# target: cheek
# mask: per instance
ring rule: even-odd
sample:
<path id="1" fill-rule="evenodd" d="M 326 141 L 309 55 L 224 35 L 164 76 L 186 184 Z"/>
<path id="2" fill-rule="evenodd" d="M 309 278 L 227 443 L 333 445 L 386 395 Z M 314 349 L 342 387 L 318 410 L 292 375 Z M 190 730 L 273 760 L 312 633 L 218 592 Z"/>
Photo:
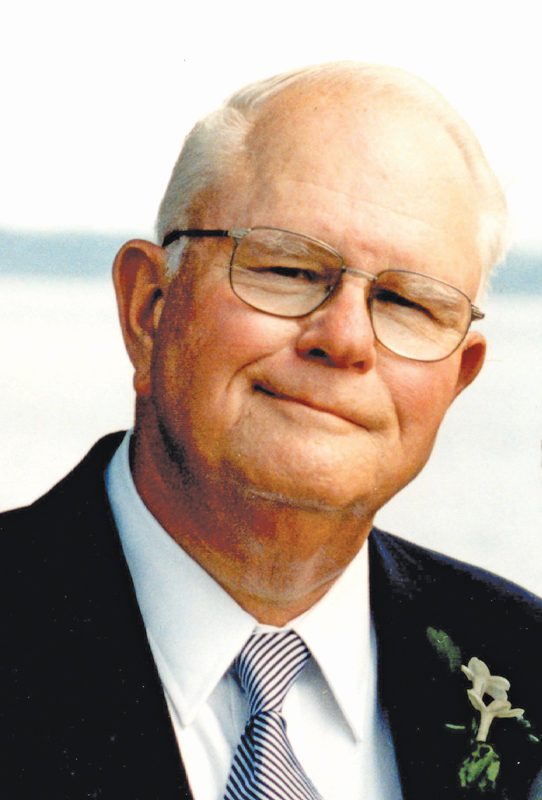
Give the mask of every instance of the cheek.
<path id="1" fill-rule="evenodd" d="M 393 383 L 387 383 L 393 386 L 393 399 L 400 428 L 407 437 L 414 433 L 418 437 L 424 440 L 432 441 L 445 414 L 456 394 L 458 366 L 454 359 L 436 363 L 403 362 L 394 377 Z"/>
<path id="2" fill-rule="evenodd" d="M 163 316 L 163 326 L 157 342 L 155 356 L 155 384 L 157 393 L 169 396 L 169 403 L 176 403 L 180 406 L 200 406 L 201 413 L 213 413 L 213 408 L 239 402 L 240 394 L 235 388 L 246 387 L 248 380 L 244 376 L 244 368 L 291 345 L 297 330 L 297 323 L 257 312 L 236 298 L 226 282 L 222 281 L 202 291 L 196 287 L 190 299 L 172 305 Z"/>

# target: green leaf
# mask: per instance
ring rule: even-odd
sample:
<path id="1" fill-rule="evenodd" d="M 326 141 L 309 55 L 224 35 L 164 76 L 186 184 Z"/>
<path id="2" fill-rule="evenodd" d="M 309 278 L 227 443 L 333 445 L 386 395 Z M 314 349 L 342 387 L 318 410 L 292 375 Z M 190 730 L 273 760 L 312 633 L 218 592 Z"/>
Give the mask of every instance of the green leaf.
<path id="1" fill-rule="evenodd" d="M 455 645 L 449 636 L 445 631 L 431 627 L 426 628 L 427 637 L 430 643 L 435 649 L 438 655 L 442 660 L 447 661 L 449 667 L 451 671 L 455 671 L 460 668 L 462 661 L 461 651 L 457 645 Z"/>
<path id="2" fill-rule="evenodd" d="M 538 735 L 538 731 L 533 730 L 532 725 L 524 716 L 516 718 L 515 722 L 524 729 L 527 736 L 528 741 L 536 744 L 540 744 L 541 740 L 540 736 Z"/>
<path id="3" fill-rule="evenodd" d="M 500 770 L 500 763 L 498 759 L 492 761 L 487 767 L 486 774 L 488 780 L 493 787 L 497 786 L 496 785 L 496 781 Z"/>
<path id="4" fill-rule="evenodd" d="M 476 789 L 482 793 L 495 790 L 497 780 L 500 770 L 500 759 L 498 755 L 491 745 L 481 742 L 477 742 L 473 750 L 464 760 L 459 769 L 459 779 L 462 788 L 469 789 Z"/>

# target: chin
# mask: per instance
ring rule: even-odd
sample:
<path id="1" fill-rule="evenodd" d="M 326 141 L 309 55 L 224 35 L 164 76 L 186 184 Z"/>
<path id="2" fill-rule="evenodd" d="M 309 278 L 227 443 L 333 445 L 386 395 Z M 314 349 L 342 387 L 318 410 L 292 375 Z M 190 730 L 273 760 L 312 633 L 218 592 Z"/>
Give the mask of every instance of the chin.
<path id="1" fill-rule="evenodd" d="M 308 473 L 302 470 L 291 470 L 285 471 L 278 468 L 272 472 L 255 470 L 252 462 L 250 470 L 245 471 L 237 465 L 230 475 L 246 498 L 253 501 L 259 500 L 292 509 L 332 513 L 342 513 L 355 510 L 364 516 L 377 510 L 374 506 L 376 498 L 372 489 L 374 480 L 360 480 L 359 472 L 354 482 L 351 472 L 347 475 L 343 475 L 341 470 L 324 469 Z"/>

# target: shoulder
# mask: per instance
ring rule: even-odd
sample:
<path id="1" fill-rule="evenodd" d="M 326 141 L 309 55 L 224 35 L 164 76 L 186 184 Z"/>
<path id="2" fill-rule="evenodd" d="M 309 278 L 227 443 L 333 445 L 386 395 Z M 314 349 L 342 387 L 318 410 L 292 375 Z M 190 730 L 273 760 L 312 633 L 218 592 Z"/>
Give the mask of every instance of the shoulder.
<path id="1" fill-rule="evenodd" d="M 106 629 L 114 612 L 121 615 L 126 608 L 126 619 L 134 619 L 130 579 L 108 500 L 104 477 L 105 470 L 121 436 L 111 436 L 99 441 L 77 467 L 48 493 L 31 505 L 0 516 L 0 546 L 2 569 L 0 581 L 0 603 L 4 611 L 0 616 L 0 634 L 6 647 L 2 666 L 16 665 L 17 674 L 30 673 L 38 661 L 44 674 L 51 675 L 59 669 L 54 653 L 70 653 L 72 660 L 87 647 L 90 639 Z"/>
<path id="2" fill-rule="evenodd" d="M 5 543 L 7 537 L 13 533 L 20 534 L 26 531 L 38 534 L 37 528 L 41 525 L 46 524 L 48 519 L 55 519 L 60 525 L 64 519 L 85 515 L 91 508 L 92 502 L 105 494 L 104 472 L 112 456 L 122 439 L 123 433 L 119 432 L 104 437 L 95 444 L 81 462 L 45 494 L 28 506 L 0 513 L 0 542 Z"/>
<path id="3" fill-rule="evenodd" d="M 402 614 L 406 625 L 411 618 L 422 620 L 426 629 L 444 630 L 455 640 L 464 643 L 465 652 L 493 659 L 497 650 L 504 661 L 502 675 L 515 662 L 523 661 L 518 656 L 521 652 L 532 667 L 542 668 L 542 655 L 539 645 L 542 628 L 542 599 L 516 584 L 490 572 L 384 532 L 374 529 L 370 538 L 371 596 L 373 605 L 379 609 L 381 618 L 391 614 Z"/>
<path id="4" fill-rule="evenodd" d="M 399 591 L 410 595 L 430 593 L 436 597 L 443 596 L 448 604 L 453 603 L 453 594 L 450 594 L 450 588 L 461 589 L 467 592 L 465 599 L 495 602 L 499 599 L 515 602 L 538 615 L 542 615 L 542 599 L 517 584 L 489 571 L 375 528 L 371 533 L 370 542 L 371 558 L 374 569 L 384 569 Z"/>
<path id="5" fill-rule="evenodd" d="M 29 506 L 0 514 L 0 548 L 3 566 L 2 590 L 12 597 L 29 595 L 35 598 L 38 587 L 61 586 L 65 576 L 73 572 L 74 566 L 82 566 L 81 561 L 101 549 L 101 542 L 111 538 L 112 520 L 104 480 L 105 469 L 122 438 L 122 434 L 112 434 L 98 441 L 84 459 L 64 478 L 48 492 Z"/>

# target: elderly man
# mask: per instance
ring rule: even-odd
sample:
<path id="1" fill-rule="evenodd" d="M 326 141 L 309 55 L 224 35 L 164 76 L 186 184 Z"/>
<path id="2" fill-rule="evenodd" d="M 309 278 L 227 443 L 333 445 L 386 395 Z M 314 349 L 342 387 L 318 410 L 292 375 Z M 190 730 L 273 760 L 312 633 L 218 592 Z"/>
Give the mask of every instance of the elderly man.
<path id="1" fill-rule="evenodd" d="M 445 411 L 482 367 L 486 343 L 474 325 L 482 315 L 474 303 L 489 269 L 500 254 L 505 211 L 501 191 L 468 127 L 435 91 L 398 69 L 339 63 L 300 71 L 248 87 L 198 125 L 186 140 L 159 212 L 158 243 L 129 241 L 117 256 L 114 271 L 123 334 L 134 369 L 136 416 L 133 433 L 102 440 L 72 474 L 32 507 L 3 516 L 6 608 L 3 723 L 8 764 L 5 798 L 134 798 L 383 800 L 493 796 L 513 800 L 542 796 L 535 785 L 542 757 L 536 725 L 542 725 L 540 635 L 541 607 L 537 599 L 500 579 L 372 529 L 375 512 L 423 469 Z"/>

